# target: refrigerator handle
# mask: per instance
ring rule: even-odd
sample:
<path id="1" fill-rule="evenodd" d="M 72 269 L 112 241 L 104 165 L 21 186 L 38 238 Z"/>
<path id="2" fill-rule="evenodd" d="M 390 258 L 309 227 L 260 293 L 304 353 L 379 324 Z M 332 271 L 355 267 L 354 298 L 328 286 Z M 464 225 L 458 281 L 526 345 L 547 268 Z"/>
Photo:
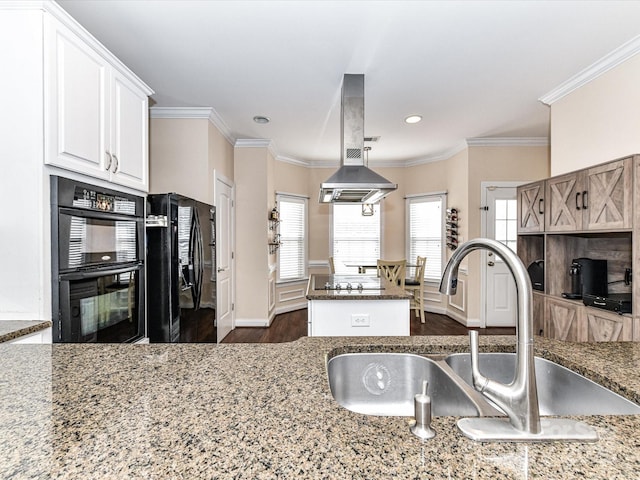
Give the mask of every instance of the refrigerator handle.
<path id="1" fill-rule="evenodd" d="M 196 239 L 197 231 L 196 222 L 197 214 L 194 207 L 192 211 L 191 225 L 189 235 L 189 264 L 191 271 L 192 275 L 190 284 L 192 300 L 194 309 L 196 309 L 196 305 L 197 297 L 196 293 L 197 289 L 197 281 L 195 269 L 196 245 Z"/>
<path id="2" fill-rule="evenodd" d="M 202 291 L 203 263 L 203 257 L 201 231 L 197 209 L 194 207 L 193 214 L 193 219 L 191 237 L 191 243 L 192 251 L 191 253 L 195 279 L 192 291 L 194 305 L 194 309 L 198 310 L 200 306 L 201 295 Z"/>
<path id="3" fill-rule="evenodd" d="M 198 276 L 198 286 L 197 307 L 195 308 L 200 308 L 203 287 L 204 265 L 204 253 L 203 248 L 202 231 L 199 225 L 198 232 L 198 245 L 199 253 Z"/>

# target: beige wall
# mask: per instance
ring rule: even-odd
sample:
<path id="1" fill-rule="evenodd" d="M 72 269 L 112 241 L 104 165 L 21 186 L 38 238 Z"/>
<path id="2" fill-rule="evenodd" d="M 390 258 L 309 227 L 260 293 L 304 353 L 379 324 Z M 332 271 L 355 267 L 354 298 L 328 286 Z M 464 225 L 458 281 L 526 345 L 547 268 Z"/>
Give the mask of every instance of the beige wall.
<path id="1" fill-rule="evenodd" d="M 236 259 L 236 323 L 241 326 L 264 321 L 268 318 L 268 276 L 269 272 L 268 253 L 268 227 L 267 223 L 269 206 L 272 202 L 272 192 L 268 192 L 268 161 L 266 148 L 234 148 L 234 171 L 236 186 Z"/>
<path id="2" fill-rule="evenodd" d="M 393 183 L 398 184 L 398 189 L 390 194 L 381 201 L 382 223 L 383 230 L 382 251 L 382 258 L 391 260 L 402 259 L 406 257 L 405 236 L 405 189 L 404 185 L 405 177 L 405 168 L 377 168 L 373 167 L 374 171 Z"/>
<path id="3" fill-rule="evenodd" d="M 234 177 L 233 167 L 234 149 L 233 145 L 229 142 L 211 122 L 208 122 L 208 155 L 209 173 L 215 170 L 228 179 L 232 180 Z M 214 180 L 213 175 L 209 175 L 210 182 L 211 187 L 210 191 L 213 191 Z"/>
<path id="4" fill-rule="evenodd" d="M 337 167 L 333 168 L 312 168 L 308 169 L 308 194 L 310 198 L 309 205 L 309 259 L 311 262 L 316 261 L 326 261 L 330 253 L 330 247 L 329 243 L 331 224 L 331 208 L 330 204 L 319 204 L 318 199 L 320 186 L 328 177 L 334 173 Z"/>
<path id="5" fill-rule="evenodd" d="M 150 120 L 150 175 L 150 193 L 158 193 L 175 192 L 211 204 L 212 194 L 209 190 L 208 153 L 208 119 L 171 119 L 157 118 Z"/>
<path id="6" fill-rule="evenodd" d="M 551 107 L 551 176 L 576 170 L 628 155 L 640 152 L 640 54 L 630 59 L 554 103 Z"/>
<path id="7" fill-rule="evenodd" d="M 218 170 L 229 179 L 233 179 L 233 147 L 209 120 L 204 118 L 182 119 L 151 118 L 150 123 L 150 193 L 175 192 L 209 204 L 214 204 L 213 189 L 214 182 L 213 171 Z"/>

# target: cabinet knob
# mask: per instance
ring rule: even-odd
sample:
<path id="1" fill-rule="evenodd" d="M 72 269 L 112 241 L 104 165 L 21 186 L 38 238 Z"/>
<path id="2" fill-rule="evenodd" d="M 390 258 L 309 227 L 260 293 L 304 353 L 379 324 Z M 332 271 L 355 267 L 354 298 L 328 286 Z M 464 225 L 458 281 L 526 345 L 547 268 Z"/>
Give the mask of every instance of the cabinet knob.
<path id="1" fill-rule="evenodd" d="M 486 264 L 490 267 L 491 267 L 495 266 L 495 262 L 491 261 Z"/>

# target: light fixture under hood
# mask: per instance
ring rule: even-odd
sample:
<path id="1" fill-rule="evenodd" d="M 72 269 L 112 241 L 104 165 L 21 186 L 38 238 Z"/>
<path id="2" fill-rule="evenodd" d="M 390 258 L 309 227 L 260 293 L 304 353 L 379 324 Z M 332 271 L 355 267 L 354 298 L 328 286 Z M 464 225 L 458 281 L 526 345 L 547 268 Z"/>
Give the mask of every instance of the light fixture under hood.
<path id="1" fill-rule="evenodd" d="M 364 165 L 364 74 L 345 74 L 343 80 L 341 110 L 341 161 L 340 168 L 320 186 L 319 203 L 376 203 L 390 193 L 397 189 L 397 185 L 389 181 Z"/>

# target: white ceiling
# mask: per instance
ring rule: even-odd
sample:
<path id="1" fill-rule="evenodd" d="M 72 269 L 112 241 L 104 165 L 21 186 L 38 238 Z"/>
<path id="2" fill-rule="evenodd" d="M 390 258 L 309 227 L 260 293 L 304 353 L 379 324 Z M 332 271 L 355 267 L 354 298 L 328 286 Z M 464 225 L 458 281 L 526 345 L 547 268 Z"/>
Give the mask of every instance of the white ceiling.
<path id="1" fill-rule="evenodd" d="M 59 4 L 97 38 L 155 91 L 151 103 L 159 107 L 212 107 L 225 124 L 224 133 L 231 139 L 268 138 L 279 156 L 313 164 L 338 164 L 340 153 L 340 93 L 343 73 L 365 73 L 365 136 L 381 136 L 370 152 L 371 164 L 409 164 L 441 158 L 453 152 L 470 137 L 548 137 L 550 108 L 537 100 L 640 34 L 640 1 L 263 1 L 59 0 Z M 422 114 L 424 121 L 410 126 L 403 121 L 408 114 Z M 268 125 L 258 125 L 251 120 L 257 114 L 271 118 Z"/>

